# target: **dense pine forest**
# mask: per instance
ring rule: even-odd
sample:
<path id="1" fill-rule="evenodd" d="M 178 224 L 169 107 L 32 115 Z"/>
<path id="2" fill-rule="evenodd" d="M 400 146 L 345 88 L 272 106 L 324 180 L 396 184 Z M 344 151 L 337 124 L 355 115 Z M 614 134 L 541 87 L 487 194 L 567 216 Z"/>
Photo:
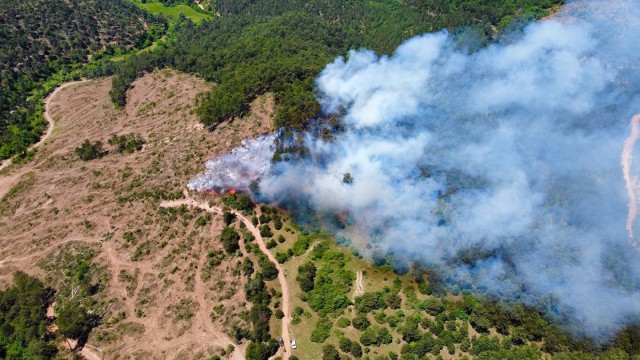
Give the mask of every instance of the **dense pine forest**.
<path id="1" fill-rule="evenodd" d="M 124 105 L 126 89 L 131 82 L 143 73 L 157 67 L 170 66 L 202 77 L 220 85 L 200 99 L 199 115 L 206 125 L 213 126 L 225 119 L 245 113 L 251 100 L 264 92 L 274 92 L 277 100 L 276 123 L 278 127 L 304 128 L 306 123 L 320 109 L 313 95 L 313 79 L 328 62 L 351 49 L 367 47 L 381 54 L 390 54 L 402 40 L 421 33 L 446 29 L 454 33 L 472 33 L 473 46 L 481 46 L 495 40 L 501 30 L 519 21 L 538 18 L 549 13 L 562 0 L 523 0 L 500 2 L 484 0 L 428 1 L 413 0 L 408 2 L 383 1 L 229 1 L 216 1 L 216 12 L 223 15 L 197 26 L 182 18 L 178 20 L 168 42 L 164 48 L 131 59 L 120 67 L 113 81 L 112 99 L 119 106 Z"/>
<path id="2" fill-rule="evenodd" d="M 41 116 L 39 106 L 41 99 L 31 96 L 40 83 L 53 74 L 69 69 L 73 66 L 88 60 L 91 55 L 106 54 L 124 51 L 133 48 L 141 48 L 149 44 L 154 35 L 164 32 L 165 20 L 146 13 L 124 0 L 111 1 L 101 0 L 80 1 L 46 0 L 32 0 L 26 1 L 9 0 L 0 2 L 0 160 L 20 153 L 37 140 L 46 124 Z"/>

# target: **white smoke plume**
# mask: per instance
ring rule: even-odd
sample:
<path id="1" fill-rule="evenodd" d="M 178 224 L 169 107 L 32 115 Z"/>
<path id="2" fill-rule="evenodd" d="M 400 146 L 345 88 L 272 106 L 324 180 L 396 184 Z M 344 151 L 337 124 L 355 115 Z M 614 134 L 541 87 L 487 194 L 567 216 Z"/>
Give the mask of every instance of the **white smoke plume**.
<path id="1" fill-rule="evenodd" d="M 640 4 L 635 1 L 580 1 L 567 7 L 562 17 L 531 24 L 522 33 L 473 53 L 458 48 L 450 33 L 442 32 L 415 37 L 402 44 L 393 55 L 380 57 L 368 50 L 354 51 L 328 65 L 316 81 L 325 113 L 342 115 L 346 131 L 338 133 L 330 143 L 308 137 L 309 156 L 300 161 L 279 163 L 275 176 L 262 178 L 261 193 L 270 201 L 283 204 L 294 199 L 303 199 L 316 211 L 346 213 L 371 235 L 374 246 L 404 259 L 418 260 L 443 270 L 451 287 L 477 289 L 502 299 L 513 299 L 534 305 L 550 304 L 551 311 L 571 321 L 573 331 L 596 338 L 610 337 L 621 324 L 640 321 L 640 255 L 629 245 L 627 227 L 628 198 L 620 160 L 625 140 L 630 134 L 630 118 L 640 111 Z M 466 254 L 476 254 L 472 261 L 459 261 Z M 353 183 L 342 181 L 345 173 L 352 174 Z M 630 172 L 637 174 L 637 166 L 632 162 Z"/>
<path id="2" fill-rule="evenodd" d="M 246 192 L 250 191 L 251 181 L 258 179 L 268 173 L 274 151 L 274 143 L 275 135 L 266 134 L 253 139 L 245 139 L 241 141 L 241 146 L 222 156 L 216 157 L 209 160 L 205 163 L 206 172 L 191 180 L 187 186 L 189 189 L 198 191 L 211 190 L 221 193 L 234 189 Z"/>

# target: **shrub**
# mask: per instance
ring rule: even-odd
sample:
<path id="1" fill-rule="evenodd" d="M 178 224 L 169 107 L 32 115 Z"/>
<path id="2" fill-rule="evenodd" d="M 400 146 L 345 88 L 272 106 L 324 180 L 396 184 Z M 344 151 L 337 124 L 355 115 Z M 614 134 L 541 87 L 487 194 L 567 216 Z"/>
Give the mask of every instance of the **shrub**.
<path id="1" fill-rule="evenodd" d="M 108 144 L 115 147 L 115 152 L 120 153 L 132 153 L 135 151 L 141 150 L 145 142 L 140 134 L 130 133 L 131 134 L 115 135 L 115 134 L 108 140 Z"/>
<path id="2" fill-rule="evenodd" d="M 316 273 L 317 270 L 314 264 L 309 262 L 298 267 L 298 275 L 296 278 L 303 292 L 308 292 L 313 290 Z"/>
<path id="3" fill-rule="evenodd" d="M 225 256 L 223 251 L 217 250 L 213 251 L 209 251 L 207 255 L 207 262 L 208 266 L 212 268 L 220 265 L 224 259 Z"/>
<path id="4" fill-rule="evenodd" d="M 383 344 L 390 344 L 393 339 L 387 328 L 378 326 L 371 326 L 364 331 L 360 337 L 360 341 L 363 345 L 368 346 L 379 346 Z"/>
<path id="5" fill-rule="evenodd" d="M 330 336 L 330 332 L 332 325 L 330 321 L 327 317 L 321 317 L 318 321 L 314 329 L 311 334 L 310 338 L 312 342 L 322 343 Z"/>
<path id="6" fill-rule="evenodd" d="M 267 224 L 265 224 L 260 226 L 260 235 L 263 237 L 272 237 L 273 235 L 270 228 Z"/>
<path id="7" fill-rule="evenodd" d="M 399 295 L 395 293 L 392 293 L 387 296 L 386 302 L 391 309 L 399 309 L 401 306 L 402 299 Z"/>
<path id="8" fill-rule="evenodd" d="M 348 318 L 342 317 L 337 320 L 336 325 L 341 328 L 345 328 L 351 325 L 351 321 Z"/>
<path id="9" fill-rule="evenodd" d="M 262 272 L 263 275 L 265 280 L 273 280 L 277 278 L 278 272 L 277 268 L 276 267 L 272 262 L 265 258 L 260 260 L 260 264 Z"/>
<path id="10" fill-rule="evenodd" d="M 477 355 L 483 352 L 490 351 L 497 351 L 501 349 L 499 338 L 495 336 L 490 337 L 485 335 L 481 335 L 480 337 L 472 341 L 472 347 L 470 352 L 474 355 Z"/>
<path id="11" fill-rule="evenodd" d="M 352 341 L 349 339 L 345 337 L 341 337 L 339 340 L 339 347 L 343 352 L 348 353 L 350 352 L 351 346 Z"/>
<path id="12" fill-rule="evenodd" d="M 299 256 L 305 253 L 309 247 L 310 243 L 310 239 L 308 237 L 304 236 L 300 236 L 293 245 L 292 248 L 295 256 Z"/>
<path id="13" fill-rule="evenodd" d="M 281 309 L 277 309 L 274 313 L 274 316 L 278 319 L 282 319 L 284 317 L 284 313 Z"/>
<path id="14" fill-rule="evenodd" d="M 74 152 L 81 160 L 86 161 L 95 159 L 100 157 L 104 155 L 104 150 L 101 141 L 97 141 L 92 144 L 88 139 L 85 139 L 79 148 L 75 148 Z"/>
<path id="15" fill-rule="evenodd" d="M 357 358 L 361 357 L 363 355 L 363 351 L 361 346 L 358 342 L 354 341 L 352 341 L 350 351 L 353 356 Z"/>
<path id="16" fill-rule="evenodd" d="M 239 244 L 240 236 L 236 230 L 232 228 L 227 226 L 222 231 L 220 235 L 220 239 L 226 252 L 230 254 L 234 252 L 239 249 Z"/>
<path id="17" fill-rule="evenodd" d="M 353 327 L 361 331 L 363 331 L 368 328 L 371 324 L 366 315 L 367 314 L 359 313 L 354 318 L 352 322 Z"/>
<path id="18" fill-rule="evenodd" d="M 341 358 L 339 353 L 334 346 L 330 344 L 327 344 L 323 346 L 323 353 L 322 360 L 340 360 Z"/>
<path id="19" fill-rule="evenodd" d="M 276 260 L 280 263 L 285 263 L 288 259 L 289 261 L 290 256 L 288 253 L 284 252 L 277 252 L 275 256 Z"/>
<path id="20" fill-rule="evenodd" d="M 227 210 L 226 210 L 224 211 L 223 212 L 223 220 L 225 224 L 225 226 L 228 226 L 235 221 L 236 217 L 237 216 L 233 213 Z M 244 223 L 241 223 L 241 225 L 244 225 Z"/>
<path id="21" fill-rule="evenodd" d="M 260 215 L 259 220 L 260 224 L 266 224 L 271 220 L 271 216 L 267 214 L 264 213 Z"/>
<path id="22" fill-rule="evenodd" d="M 283 225 L 281 220 L 279 216 L 276 215 L 273 220 L 274 220 L 274 228 L 277 230 L 281 230 Z"/>
<path id="23" fill-rule="evenodd" d="M 253 262 L 251 259 L 247 258 L 246 257 L 243 261 L 241 268 L 244 275 L 246 276 L 250 276 L 254 271 L 254 267 Z"/>
<path id="24" fill-rule="evenodd" d="M 386 323 L 386 314 L 383 312 L 377 312 L 379 313 L 375 314 L 374 319 L 375 319 L 377 323 L 382 324 Z"/>
<path id="25" fill-rule="evenodd" d="M 364 313 L 368 313 L 374 310 L 383 309 L 387 307 L 384 297 L 383 293 L 379 292 L 367 292 L 362 295 L 357 297 L 355 300 L 355 307 L 358 312 Z"/>
<path id="26" fill-rule="evenodd" d="M 440 300 L 434 297 L 430 297 L 430 298 L 426 300 L 425 307 L 425 311 L 430 314 L 430 315 L 435 316 L 439 314 L 443 311 L 444 311 L 444 306 Z"/>
<path id="27" fill-rule="evenodd" d="M 254 204 L 249 195 L 242 193 L 238 193 L 234 194 L 226 194 L 222 196 L 222 200 L 224 204 L 232 208 L 242 211 L 248 211 L 253 209 Z M 256 223 L 253 224 L 255 225 L 258 223 L 256 218 Z"/>

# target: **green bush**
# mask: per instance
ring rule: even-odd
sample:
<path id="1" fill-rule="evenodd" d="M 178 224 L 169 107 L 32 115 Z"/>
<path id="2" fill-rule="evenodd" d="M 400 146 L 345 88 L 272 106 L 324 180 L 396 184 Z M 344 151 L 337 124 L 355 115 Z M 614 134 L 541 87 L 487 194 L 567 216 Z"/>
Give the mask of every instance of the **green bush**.
<path id="1" fill-rule="evenodd" d="M 279 320 L 283 318 L 284 317 L 284 313 L 281 309 L 277 309 L 274 313 L 274 317 L 275 315 L 276 319 L 280 319 Z"/>
<path id="2" fill-rule="evenodd" d="M 79 148 L 75 148 L 74 152 L 81 160 L 86 161 L 92 160 L 104 156 L 104 150 L 101 141 L 97 141 L 92 143 L 86 138 Z"/>
<path id="3" fill-rule="evenodd" d="M 335 345 L 327 344 L 323 346 L 323 351 L 322 360 L 340 360 L 341 358 L 339 353 L 334 346 Z"/>
<path id="4" fill-rule="evenodd" d="M 308 262 L 298 267 L 298 274 L 296 278 L 299 284 L 302 291 L 307 292 L 312 291 L 315 285 L 314 283 L 317 269 L 313 263 Z"/>
<path id="5" fill-rule="evenodd" d="M 379 346 L 383 344 L 390 344 L 392 341 L 392 336 L 389 332 L 386 327 L 382 327 L 375 325 L 369 327 L 365 329 L 360 337 L 360 343 L 366 346 Z"/>
<path id="6" fill-rule="evenodd" d="M 311 342 L 322 343 L 330 336 L 330 332 L 332 325 L 331 321 L 326 317 L 321 317 L 318 321 L 314 329 L 311 334 L 310 338 Z"/>
<path id="7" fill-rule="evenodd" d="M 361 331 L 363 331 L 368 328 L 371 324 L 366 315 L 367 314 L 360 313 L 356 315 L 352 321 L 352 323 L 353 327 Z"/>
<path id="8" fill-rule="evenodd" d="M 294 243 L 292 247 L 295 256 L 299 256 L 305 253 L 309 247 L 311 242 L 311 240 L 306 236 L 299 236 L 297 240 Z"/>
<path id="9" fill-rule="evenodd" d="M 347 318 L 343 317 L 341 317 L 337 320 L 336 325 L 340 328 L 345 328 L 351 325 L 351 321 Z"/>
<path id="10" fill-rule="evenodd" d="M 358 312 L 364 313 L 368 313 L 373 310 L 384 309 L 387 307 L 387 303 L 385 301 L 384 294 L 380 292 L 366 292 L 362 295 L 355 298 L 355 307 Z"/>
<path id="11" fill-rule="evenodd" d="M 261 268 L 261 272 L 263 275 L 265 280 L 269 280 L 268 281 L 276 279 L 278 275 L 278 270 L 275 265 L 272 262 L 265 258 L 264 258 L 259 261 Z"/>
<path id="12" fill-rule="evenodd" d="M 288 259 L 289 261 L 290 255 L 286 252 L 277 252 L 275 255 L 276 260 L 281 264 L 285 263 Z"/>
<path id="13" fill-rule="evenodd" d="M 238 193 L 234 194 L 226 194 L 222 196 L 222 200 L 225 205 L 237 210 L 242 211 L 248 211 L 253 209 L 254 204 L 249 195 L 242 193 Z M 253 224 L 256 225 L 256 223 Z"/>
<path id="14" fill-rule="evenodd" d="M 222 243 L 225 250 L 228 254 L 235 253 L 235 251 L 239 249 L 239 245 L 240 237 L 239 233 L 233 228 L 226 226 L 222 231 L 219 237 Z"/>
<path id="15" fill-rule="evenodd" d="M 58 310 L 56 321 L 56 324 L 63 335 L 68 338 L 77 339 L 87 336 L 91 330 L 97 323 L 95 317 L 85 312 L 83 308 L 74 304 L 66 304 Z"/>
<path id="16" fill-rule="evenodd" d="M 261 225 L 259 231 L 260 229 L 260 235 L 264 238 L 272 237 L 273 235 L 269 226 L 270 225 L 265 224 L 263 225 Z"/>
<path id="17" fill-rule="evenodd" d="M 114 135 L 108 140 L 108 144 L 114 147 L 115 152 L 120 153 L 132 153 L 141 150 L 145 142 L 140 134 L 130 133 L 130 134 Z"/>

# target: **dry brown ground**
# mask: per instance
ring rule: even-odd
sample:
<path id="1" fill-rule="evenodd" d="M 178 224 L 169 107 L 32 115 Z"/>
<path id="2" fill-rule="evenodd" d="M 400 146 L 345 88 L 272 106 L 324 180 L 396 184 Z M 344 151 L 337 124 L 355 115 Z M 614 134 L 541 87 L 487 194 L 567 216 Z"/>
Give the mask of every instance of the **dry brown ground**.
<path id="1" fill-rule="evenodd" d="M 241 139 L 269 131 L 273 100 L 269 95 L 258 99 L 252 105 L 252 116 L 222 125 L 212 133 L 202 128 L 193 112 L 196 94 L 207 89 L 209 85 L 194 77 L 164 69 L 145 76 L 134 83 L 125 109 L 117 111 L 109 101 L 110 78 L 71 86 L 59 92 L 51 102 L 51 113 L 57 123 L 51 136 L 41 147 L 31 164 L 9 166 L 0 176 L 14 180 L 2 183 L 6 194 L 0 203 L 0 289 L 10 284 L 13 272 L 20 270 L 43 278 L 46 274 L 38 265 L 41 260 L 78 242 L 89 243 L 97 249 L 96 266 L 105 267 L 109 276 L 109 285 L 100 295 L 100 300 L 108 310 L 101 326 L 92 332 L 87 348 L 108 358 L 174 359 L 207 358 L 232 342 L 226 334 L 233 322 L 243 323 L 240 314 L 248 309 L 242 293 L 243 278 L 238 268 L 241 259 L 228 257 L 220 266 L 210 270 L 205 264 L 208 251 L 221 248 L 220 244 L 212 240 L 223 226 L 219 216 L 203 227 L 195 223 L 204 211 L 187 209 L 180 213 L 162 211 L 156 194 L 181 193 L 187 182 L 201 170 L 203 161 L 212 156 L 226 152 L 239 144 Z M 111 134 L 139 133 L 147 142 L 143 150 L 132 154 L 111 153 L 99 159 L 85 162 L 79 160 L 72 152 L 85 139 L 106 141 Z M 240 344 L 232 358 L 241 358 L 244 345 Z M 218 304 L 223 305 L 221 315 L 211 311 Z"/>

